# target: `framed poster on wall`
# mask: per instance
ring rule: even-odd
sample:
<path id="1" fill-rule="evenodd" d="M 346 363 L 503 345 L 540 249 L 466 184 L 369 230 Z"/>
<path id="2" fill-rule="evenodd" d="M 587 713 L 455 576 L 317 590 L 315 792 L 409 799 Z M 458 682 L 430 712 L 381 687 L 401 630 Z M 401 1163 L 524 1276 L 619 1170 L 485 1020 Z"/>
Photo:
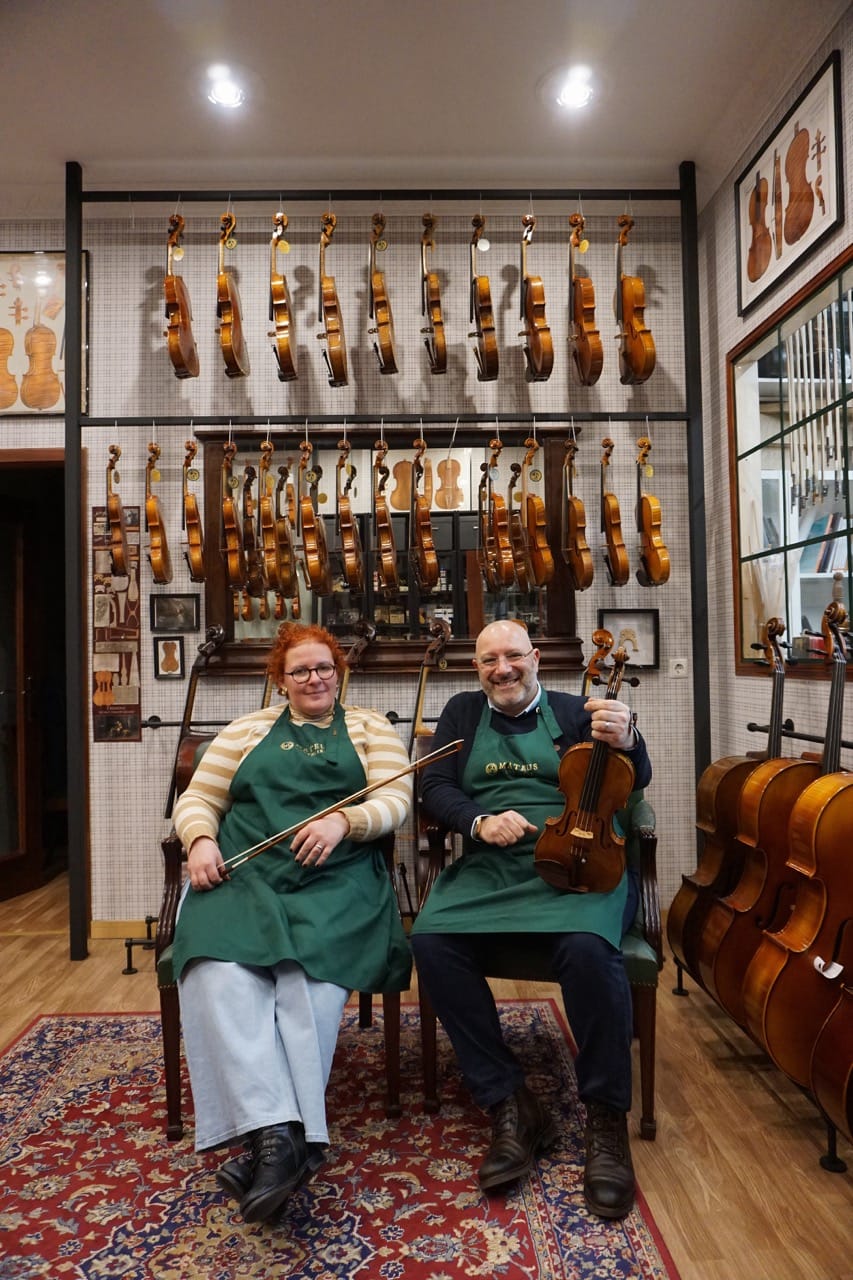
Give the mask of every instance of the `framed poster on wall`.
<path id="1" fill-rule="evenodd" d="M 66 300 L 64 251 L 0 252 L 0 413 L 8 415 L 63 414 L 65 410 L 65 330 Z M 83 258 L 83 332 L 86 332 L 86 254 Z M 87 383 L 85 367 L 86 342 L 83 338 L 83 389 Z M 81 411 L 86 411 L 85 391 Z"/>

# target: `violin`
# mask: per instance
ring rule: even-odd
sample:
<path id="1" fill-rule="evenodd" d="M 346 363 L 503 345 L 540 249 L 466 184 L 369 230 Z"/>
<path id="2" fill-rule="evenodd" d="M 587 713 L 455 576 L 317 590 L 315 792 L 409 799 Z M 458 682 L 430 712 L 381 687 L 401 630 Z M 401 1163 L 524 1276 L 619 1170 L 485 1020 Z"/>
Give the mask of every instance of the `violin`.
<path id="1" fill-rule="evenodd" d="M 160 473 L 157 465 L 161 450 L 157 443 L 148 443 L 149 459 L 146 468 L 146 524 L 150 538 L 149 555 L 154 582 L 163 585 L 172 581 L 173 573 L 164 520 L 159 499 L 152 491 L 152 482 L 160 482 Z"/>
<path id="2" fill-rule="evenodd" d="M 490 541 L 492 560 L 492 577 L 497 583 L 497 589 L 513 587 L 515 579 L 515 567 L 510 536 L 509 518 L 506 504 L 503 497 L 497 490 L 495 482 L 498 474 L 499 459 L 503 446 L 499 439 L 495 438 L 490 441 L 489 447 L 492 451 L 487 470 L 488 523 L 491 533 Z"/>
<path id="3" fill-rule="evenodd" d="M 363 554 L 357 518 L 353 512 L 349 495 L 356 476 L 356 468 L 349 460 L 351 445 L 345 438 L 338 442 L 340 452 L 337 464 L 337 502 L 338 522 L 342 551 L 344 584 L 351 590 L 357 593 L 364 593 L 365 577 Z M 346 478 L 342 485 L 342 478 L 345 474 Z"/>
<path id="4" fill-rule="evenodd" d="M 273 327 L 267 335 L 273 339 L 273 352 L 276 360 L 278 380 L 283 382 L 295 380 L 298 376 L 296 361 L 296 338 L 293 312 L 288 284 L 285 276 L 278 271 L 277 258 L 278 251 L 289 252 L 289 245 L 284 236 L 288 223 L 288 217 L 282 212 L 277 212 L 273 218 L 274 228 L 270 243 L 270 292 L 269 317 Z"/>
<path id="5" fill-rule="evenodd" d="M 219 332 L 220 346 L 226 366 L 226 376 L 233 378 L 249 376 L 250 368 L 243 332 L 241 303 L 238 289 L 232 273 L 225 268 L 224 255 L 225 248 L 233 249 L 237 244 L 233 234 L 236 227 L 236 218 L 230 211 L 222 215 L 219 242 L 219 264 L 217 280 L 217 316 L 219 320 Z"/>
<path id="6" fill-rule="evenodd" d="M 10 372 L 8 368 L 8 361 L 14 349 L 14 337 L 11 331 L 5 328 L 0 328 L 0 409 L 7 409 L 13 405 L 18 397 L 18 388 L 16 378 Z"/>
<path id="7" fill-rule="evenodd" d="M 501 582 L 498 574 L 494 532 L 490 517 L 489 494 L 489 461 L 484 461 L 481 465 L 481 477 L 478 488 L 478 519 L 479 539 L 477 553 L 478 562 L 487 590 L 498 592 L 501 588 Z"/>
<path id="8" fill-rule="evenodd" d="M 175 375 L 180 379 L 199 376 L 199 362 L 197 348 L 192 329 L 192 313 L 189 295 L 184 279 L 174 274 L 173 261 L 184 257 L 181 242 L 186 220 L 176 214 L 169 218 L 166 273 L 164 280 L 165 308 L 167 328 L 164 334 L 167 339 L 169 356 Z"/>
<path id="9" fill-rule="evenodd" d="M 470 322 L 476 327 L 468 336 L 476 339 L 475 355 L 478 371 L 477 376 L 479 381 L 492 381 L 497 379 L 499 371 L 499 361 L 489 277 L 478 274 L 476 268 L 476 252 L 486 221 L 484 216 L 480 214 L 472 218 L 473 234 L 470 249 Z"/>
<path id="10" fill-rule="evenodd" d="M 621 517 L 618 498 L 606 488 L 606 476 L 615 442 L 607 436 L 602 441 L 603 454 L 601 459 L 600 476 L 601 529 L 605 536 L 606 547 L 604 557 L 611 585 L 621 586 L 629 582 L 630 566 L 621 529 Z"/>
<path id="11" fill-rule="evenodd" d="M 741 875 L 731 892 L 712 901 L 698 937 L 696 959 L 699 976 L 706 989 L 740 1026 L 744 1026 L 743 978 L 761 942 L 763 929 L 780 928 L 790 911 L 795 884 L 794 872 L 786 865 L 787 837 L 792 807 L 806 786 L 820 774 L 820 764 L 812 760 L 781 758 L 781 695 L 774 700 L 768 744 L 768 757 L 745 777 L 737 802 L 737 839 L 746 850 Z M 779 640 L 786 630 L 780 618 L 771 618 L 763 629 L 765 656 L 781 689 L 785 671 Z"/>
<path id="12" fill-rule="evenodd" d="M 330 595 L 332 588 L 331 564 L 327 548 L 324 519 L 318 512 L 315 504 L 318 499 L 318 485 L 321 473 L 319 468 L 308 468 L 313 447 L 307 439 L 300 445 L 301 455 L 299 469 L 299 506 L 304 568 L 308 584 L 316 596 Z M 306 480 L 310 488 L 310 493 L 303 492 Z"/>
<path id="13" fill-rule="evenodd" d="M 525 377 L 529 381 L 543 381 L 548 379 L 553 369 L 554 352 L 550 328 L 546 321 L 544 287 L 541 277 L 529 275 L 527 269 L 527 251 L 536 223 L 535 217 L 531 213 L 522 217 L 523 230 L 521 242 L 521 319 L 524 326 L 519 335 L 525 340 L 523 349 L 526 363 Z"/>
<path id="14" fill-rule="evenodd" d="M 643 281 L 638 277 L 624 274 L 622 267 L 623 250 L 635 221 L 629 215 L 620 215 L 617 221 L 620 229 L 616 253 L 616 318 L 618 327 L 620 378 L 622 384 L 631 385 L 645 382 L 654 370 L 656 361 L 655 343 L 644 319 L 645 293 Z"/>
<path id="15" fill-rule="evenodd" d="M 431 374 L 444 374 L 447 369 L 447 351 L 442 312 L 439 276 L 428 268 L 427 251 L 435 251 L 434 231 L 437 219 L 431 213 L 424 213 L 423 218 L 424 230 L 422 234 L 421 249 L 421 306 L 422 314 L 428 323 L 421 330 L 428 355 Z"/>
<path id="16" fill-rule="evenodd" d="M 567 801 L 562 816 L 547 818 L 534 850 L 534 868 L 541 878 L 554 887 L 567 892 L 610 892 L 618 885 L 625 871 L 624 839 L 613 827 L 613 817 L 626 803 L 634 787 L 635 769 L 628 756 L 598 740 L 574 745 L 565 752 L 559 764 L 559 788 Z M 612 655 L 613 664 L 603 698 L 615 700 L 620 690 L 627 654 L 621 646 Z M 613 644 L 612 636 L 605 632 L 606 640 L 593 657 L 590 666 L 599 667 L 603 661 L 602 650 L 607 653 Z"/>
<path id="17" fill-rule="evenodd" d="M 461 471 L 461 464 L 455 459 L 449 457 L 439 461 L 437 465 L 437 472 L 439 479 L 439 485 L 435 497 L 436 505 L 443 510 L 450 510 L 457 509 L 464 504 L 464 493 L 459 483 Z"/>
<path id="18" fill-rule="evenodd" d="M 279 598 L 298 593 L 298 581 L 296 571 L 296 559 L 291 536 L 291 521 L 287 514 L 282 512 L 281 501 L 288 482 L 289 468 L 283 465 L 278 468 L 279 479 L 276 484 L 274 508 L 276 537 L 278 546 Z"/>
<path id="19" fill-rule="evenodd" d="M 380 373 L 385 375 L 397 373 L 393 318 L 384 273 L 376 269 L 376 252 L 384 250 L 387 246 L 384 236 L 386 221 L 384 214 L 376 213 L 373 217 L 373 227 L 369 252 L 369 316 L 376 323 L 367 330 L 375 339 L 373 344 L 379 366 Z"/>
<path id="20" fill-rule="evenodd" d="M 427 447 L 425 439 L 417 438 L 413 444 L 415 455 L 411 468 L 410 552 L 420 594 L 427 594 L 437 586 L 439 579 L 439 564 L 432 533 L 429 501 L 419 489 L 424 475 L 424 467 L 422 459 Z"/>
<path id="21" fill-rule="evenodd" d="M 573 488 L 577 443 L 572 437 L 566 441 L 563 469 L 562 542 L 563 558 L 567 565 L 573 588 L 579 591 L 587 589 L 592 584 L 594 573 L 592 554 L 585 538 L 586 517 L 583 501 L 574 495 Z"/>
<path id="22" fill-rule="evenodd" d="M 755 185 L 750 195 L 748 213 L 752 236 L 747 255 L 747 277 L 752 282 L 759 280 L 768 267 L 772 254 L 772 237 L 766 222 L 766 217 L 768 198 L 768 183 L 766 178 L 762 178 L 758 169 L 756 173 Z"/>
<path id="23" fill-rule="evenodd" d="M 509 520 L 510 538 L 515 571 L 515 579 L 519 590 L 526 593 L 533 588 L 533 576 L 527 549 L 527 542 L 520 512 L 515 505 L 515 490 L 522 471 L 522 464 L 515 462 L 511 464 L 511 478 L 509 482 L 506 502 Z"/>
<path id="24" fill-rule="evenodd" d="M 276 522 L 276 514 L 273 493 L 273 481 L 270 472 L 271 459 L 274 449 L 271 440 L 261 442 L 260 449 L 261 457 L 258 474 L 258 516 L 257 539 L 261 552 L 263 577 L 269 589 L 279 594 L 282 590 L 282 578 L 281 555 Z"/>
<path id="25" fill-rule="evenodd" d="M 829 717 L 821 775 L 804 789 L 792 807 L 788 829 L 788 864 L 797 878 L 793 907 L 782 929 L 766 931 L 744 977 L 743 994 L 747 1030 L 765 1048 L 778 1067 L 797 1084 L 809 1086 L 811 1055 L 821 1030 L 840 998 L 843 978 L 848 983 L 853 969 L 853 894 L 851 890 L 849 833 L 853 827 L 853 775 L 839 770 L 843 703 L 847 656 L 843 632 L 847 619 L 845 608 L 833 600 L 824 612 L 822 623 L 826 660 L 832 670 Z"/>
<path id="26" fill-rule="evenodd" d="M 113 489 L 113 482 L 118 483 L 120 478 L 116 467 L 121 454 L 121 448 L 117 445 L 109 445 L 109 460 L 106 473 L 107 515 L 110 537 L 110 548 L 112 572 L 113 576 L 123 577 L 128 575 L 130 561 L 126 531 L 126 522 L 121 499 Z"/>
<path id="27" fill-rule="evenodd" d="M 582 237 L 586 219 L 579 213 L 570 215 L 569 222 L 572 229 L 569 245 L 569 270 L 570 316 L 569 343 L 575 375 L 582 386 L 592 386 L 598 381 L 603 367 L 603 348 L 599 332 L 595 325 L 595 299 L 594 286 L 589 278 L 578 273 L 576 269 L 575 253 L 585 253 L 589 242 Z"/>
<path id="28" fill-rule="evenodd" d="M 199 481 L 199 472 L 194 465 L 198 446 L 194 440 L 187 440 L 185 444 L 186 453 L 183 468 L 183 512 L 184 526 L 187 536 L 186 558 L 189 567 L 191 582 L 203 582 L 205 578 L 203 535 L 203 525 L 196 496 L 189 489 L 189 481 Z"/>
<path id="29" fill-rule="evenodd" d="M 637 441 L 639 452 L 637 459 L 637 499 L 636 514 L 637 526 L 640 537 L 640 557 L 641 567 L 636 575 L 642 586 L 665 584 L 669 580 L 671 566 L 670 557 L 661 535 L 661 506 L 658 499 L 644 492 L 642 481 L 643 475 L 651 476 L 653 471 L 648 461 L 652 440 L 644 436 Z"/>
<path id="30" fill-rule="evenodd" d="M 50 327 L 41 323 L 41 298 L 39 298 L 34 324 L 25 334 L 24 347 L 29 361 L 28 370 L 21 377 L 20 398 L 28 408 L 44 410 L 56 404 L 62 394 L 62 383 L 52 366 L 57 344 L 56 335 Z"/>
<path id="31" fill-rule="evenodd" d="M 548 542 L 546 533 L 547 523 L 545 505 L 541 497 L 528 492 L 528 479 L 533 458 L 539 447 L 535 438 L 531 437 L 524 441 L 526 452 L 522 465 L 522 489 L 525 512 L 524 524 L 528 555 L 534 585 L 538 587 L 546 585 L 551 581 L 554 571 L 554 561 Z"/>
<path id="32" fill-rule="evenodd" d="M 397 554 L 394 532 L 384 492 L 390 469 L 384 464 L 388 446 L 384 439 L 380 439 L 374 444 L 375 453 L 373 472 L 376 570 L 380 587 L 386 594 L 398 590 Z"/>
<path id="33" fill-rule="evenodd" d="M 806 167 L 810 157 L 811 144 L 808 130 L 795 122 L 794 137 L 786 152 L 784 164 L 789 196 L 784 215 L 783 231 L 785 243 L 794 245 L 807 231 L 814 213 L 815 195 L 806 173 Z"/>
<path id="34" fill-rule="evenodd" d="M 336 387 L 348 385 L 347 353 L 343 321 L 334 278 L 326 274 L 325 252 L 332 239 L 337 221 L 336 216 L 330 212 L 322 216 L 322 227 L 319 249 L 319 279 L 320 287 L 318 313 L 322 317 L 323 329 L 316 337 L 326 342 L 323 352 L 329 376 L 329 384 Z"/>
<path id="35" fill-rule="evenodd" d="M 228 586 L 235 592 L 241 591 L 246 585 L 248 571 L 243 545 L 242 526 L 233 494 L 240 483 L 232 473 L 232 463 L 238 447 L 232 442 L 228 442 L 223 446 L 224 456 L 221 466 L 223 550 L 225 558 Z"/>
<path id="36" fill-rule="evenodd" d="M 248 597 L 259 599 L 266 595 L 266 585 L 264 571 L 264 563 L 257 536 L 257 516 L 252 491 L 257 475 L 254 465 L 247 465 L 244 469 L 242 493 L 242 516 L 243 544 L 247 567 L 246 593 Z M 251 616 L 251 607 L 245 611 Z"/>
<path id="37" fill-rule="evenodd" d="M 357 636 L 346 655 L 346 664 L 340 683 L 338 693 L 338 701 L 342 706 L 345 702 L 352 670 L 357 667 L 363 654 L 376 637 L 376 629 L 374 625 L 363 618 L 359 618 L 355 623 L 353 628 Z"/>

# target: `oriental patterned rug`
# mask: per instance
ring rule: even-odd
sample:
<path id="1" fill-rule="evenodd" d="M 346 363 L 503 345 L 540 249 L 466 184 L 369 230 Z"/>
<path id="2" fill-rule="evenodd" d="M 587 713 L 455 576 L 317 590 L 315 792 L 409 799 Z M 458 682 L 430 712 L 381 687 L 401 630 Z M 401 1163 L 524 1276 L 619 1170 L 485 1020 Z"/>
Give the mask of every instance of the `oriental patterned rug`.
<path id="1" fill-rule="evenodd" d="M 483 1196 L 474 1176 L 489 1141 L 489 1120 L 468 1100 L 443 1033 L 439 1033 L 442 1107 L 438 1116 L 425 1116 L 420 1101 L 419 1034 L 417 1007 L 404 1005 L 402 1034 L 404 1115 L 398 1121 L 385 1118 L 381 1010 L 372 1029 L 358 1030 L 356 1009 L 347 1007 L 329 1089 L 331 1156 L 312 1183 L 294 1194 L 275 1223 L 247 1225 L 213 1178 L 223 1154 L 193 1152 L 191 1113 L 181 1143 L 166 1142 L 159 1020 L 151 1015 L 47 1016 L 38 1019 L 0 1059 L 0 1278 L 5 1279 L 238 1280 L 247 1277 L 317 1280 L 462 1280 L 470 1276 L 507 1280 L 677 1280 L 677 1272 L 642 1201 L 624 1222 L 606 1223 L 587 1214 L 582 1197 L 583 1148 L 570 1045 L 556 1004 L 547 1000 L 500 1002 L 508 1037 L 523 1058 L 531 1085 L 548 1100 L 560 1122 L 561 1138 L 524 1183 L 505 1195 Z"/>

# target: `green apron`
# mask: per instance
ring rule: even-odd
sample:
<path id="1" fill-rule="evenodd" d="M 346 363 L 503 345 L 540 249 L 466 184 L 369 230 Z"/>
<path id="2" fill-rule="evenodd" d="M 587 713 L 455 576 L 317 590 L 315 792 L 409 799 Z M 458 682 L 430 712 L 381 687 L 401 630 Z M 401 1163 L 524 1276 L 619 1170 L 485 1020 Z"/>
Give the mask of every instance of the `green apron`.
<path id="1" fill-rule="evenodd" d="M 484 814 L 497 814 L 511 808 L 523 814 L 538 830 L 509 848 L 464 840 L 462 857 L 442 871 L 413 927 L 413 933 L 588 932 L 602 936 L 616 947 L 620 946 L 622 918 L 627 895 L 627 875 L 609 894 L 566 894 L 546 883 L 534 870 L 533 849 L 547 817 L 561 815 L 566 803 L 558 787 L 559 757 L 554 743 L 562 734 L 543 690 L 537 712 L 536 730 L 525 734 L 500 734 L 491 725 L 491 709 L 486 702 L 462 778 L 462 787 Z M 515 781 L 508 793 L 507 779 Z"/>
<path id="2" fill-rule="evenodd" d="M 194 957 L 206 957 L 266 967 L 286 959 L 297 961 L 311 977 L 353 989 L 373 992 L 406 990 L 409 984 L 412 961 L 382 853 L 377 847 L 343 838 L 323 865 L 304 867 L 295 861 L 289 838 L 233 870 L 230 879 L 209 892 L 187 892 L 182 904 L 173 945 L 176 974 Z M 225 859 L 231 858 L 271 835 L 299 824 L 365 786 L 364 768 L 347 734 L 343 709 L 337 704 L 330 727 L 293 723 L 287 707 L 265 737 L 240 763 L 230 783 L 233 806 L 222 818 L 218 840 Z"/>

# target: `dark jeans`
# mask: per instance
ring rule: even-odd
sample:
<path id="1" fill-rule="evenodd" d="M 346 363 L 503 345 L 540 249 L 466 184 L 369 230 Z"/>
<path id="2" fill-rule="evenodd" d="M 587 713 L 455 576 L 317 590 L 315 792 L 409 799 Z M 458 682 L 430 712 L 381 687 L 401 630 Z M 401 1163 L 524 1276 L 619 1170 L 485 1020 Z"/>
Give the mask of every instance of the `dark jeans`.
<path id="1" fill-rule="evenodd" d="M 630 990 L 621 953 L 598 935 L 586 933 L 548 934 L 435 934 L 414 934 L 411 939 L 419 977 L 454 1048 L 465 1081 L 477 1103 L 486 1109 L 514 1093 L 524 1082 L 524 1069 L 504 1042 L 496 1006 L 485 975 L 493 972 L 489 960 L 507 948 L 532 943 L 550 946 L 553 977 L 560 983 L 566 1014 L 579 1051 L 575 1064 L 580 1098 L 584 1103 L 596 1101 L 626 1113 L 631 1106 L 631 1069 L 632 1007 Z"/>

